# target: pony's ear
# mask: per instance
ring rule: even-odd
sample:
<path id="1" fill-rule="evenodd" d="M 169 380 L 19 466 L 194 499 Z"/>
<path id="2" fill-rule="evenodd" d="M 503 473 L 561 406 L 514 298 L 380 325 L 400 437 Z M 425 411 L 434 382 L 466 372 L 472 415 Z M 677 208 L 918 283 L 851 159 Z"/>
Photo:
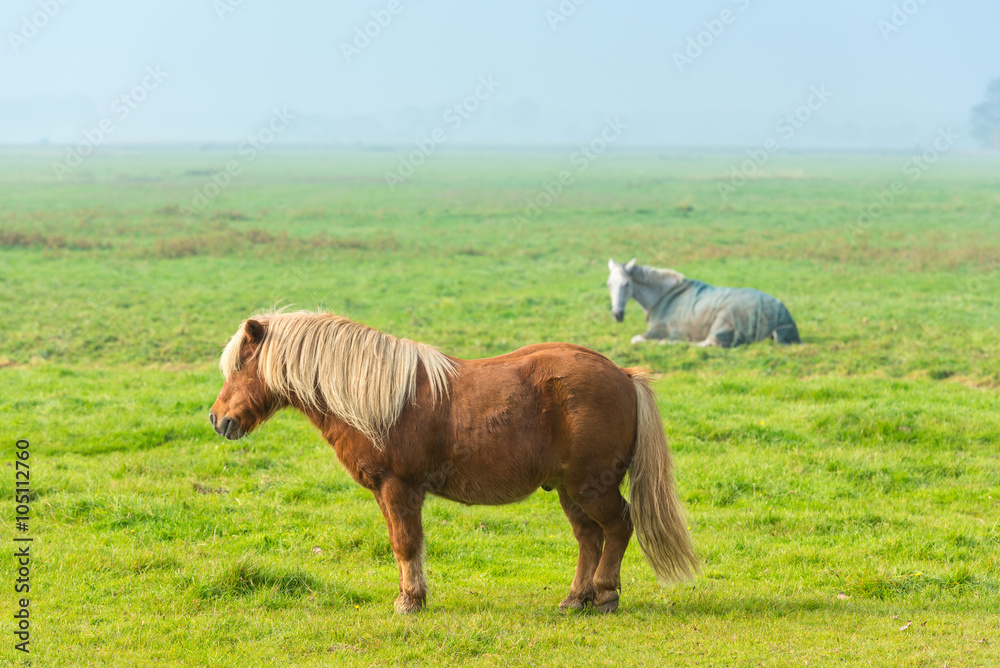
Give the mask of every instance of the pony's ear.
<path id="1" fill-rule="evenodd" d="M 608 264 L 609 271 L 614 269 L 614 268 L 616 264 L 613 258 L 610 258 Z"/>
<path id="2" fill-rule="evenodd" d="M 244 328 L 247 342 L 254 344 L 260 343 L 264 336 L 264 325 L 258 321 L 253 319 L 250 319 L 246 321 Z"/>
<path id="3" fill-rule="evenodd" d="M 623 266 L 626 273 L 630 273 L 635 268 L 636 262 L 636 258 L 633 258 Z"/>

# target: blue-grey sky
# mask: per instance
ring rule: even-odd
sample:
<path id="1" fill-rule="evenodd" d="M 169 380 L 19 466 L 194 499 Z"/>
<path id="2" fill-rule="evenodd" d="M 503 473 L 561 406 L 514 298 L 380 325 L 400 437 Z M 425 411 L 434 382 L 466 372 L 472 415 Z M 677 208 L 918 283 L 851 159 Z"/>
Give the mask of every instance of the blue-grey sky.
<path id="1" fill-rule="evenodd" d="M 502 2 L 445 2 L 441 0 L 286 1 L 244 0 L 6 0 L 0 14 L 0 144 L 71 143 L 104 124 L 113 129 L 106 142 L 232 142 L 267 123 L 276 108 L 294 116 L 281 141 L 353 144 L 408 144 L 441 127 L 452 144 L 562 144 L 592 137 L 610 116 L 628 124 L 622 144 L 666 146 L 747 146 L 775 137 L 797 147 L 908 147 L 929 141 L 937 128 L 951 125 L 961 133 L 991 78 L 1000 76 L 1000 4 L 994 0 L 884 0 L 701 0 L 682 3 L 630 0 L 506 0 Z M 776 129 L 783 116 L 798 113 L 802 122 L 790 138 Z M 385 25 L 368 25 L 372 37 L 356 42 L 356 33 L 380 16 Z"/>

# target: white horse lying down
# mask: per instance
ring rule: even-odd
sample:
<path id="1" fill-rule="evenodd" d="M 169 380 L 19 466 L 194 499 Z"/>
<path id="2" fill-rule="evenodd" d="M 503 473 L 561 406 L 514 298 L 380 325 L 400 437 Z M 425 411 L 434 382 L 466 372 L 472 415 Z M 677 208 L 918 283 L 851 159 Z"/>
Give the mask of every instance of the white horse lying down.
<path id="1" fill-rule="evenodd" d="M 781 301 L 756 289 L 715 287 L 699 281 L 687 279 L 680 273 L 673 270 L 637 265 L 635 258 L 623 265 L 609 259 L 610 275 L 607 284 L 610 291 L 613 315 L 618 322 L 623 322 L 625 303 L 634 296 L 646 312 L 647 331 L 632 338 L 632 344 L 660 338 L 661 342 L 692 341 L 703 347 L 714 345 L 727 348 L 772 338 L 779 344 L 801 343 L 796 325 L 788 310 Z"/>

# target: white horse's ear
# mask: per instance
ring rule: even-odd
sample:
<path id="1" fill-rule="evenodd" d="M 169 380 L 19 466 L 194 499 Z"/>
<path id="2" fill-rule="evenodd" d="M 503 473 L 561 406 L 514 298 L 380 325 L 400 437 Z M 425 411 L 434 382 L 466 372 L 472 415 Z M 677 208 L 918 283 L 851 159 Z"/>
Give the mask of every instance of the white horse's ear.
<path id="1" fill-rule="evenodd" d="M 616 264 L 613 258 L 610 258 L 609 261 L 608 265 L 609 271 L 614 269 L 614 268 Z"/>
<path id="2" fill-rule="evenodd" d="M 636 258 L 632 258 L 629 262 L 624 265 L 624 269 L 627 273 L 631 273 L 631 272 L 634 268 L 636 264 Z"/>

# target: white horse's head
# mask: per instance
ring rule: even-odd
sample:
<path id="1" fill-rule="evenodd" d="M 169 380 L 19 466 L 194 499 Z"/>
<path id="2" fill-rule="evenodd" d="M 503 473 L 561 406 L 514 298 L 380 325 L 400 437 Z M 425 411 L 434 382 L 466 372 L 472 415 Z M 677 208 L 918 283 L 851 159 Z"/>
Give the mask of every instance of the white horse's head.
<path id="1" fill-rule="evenodd" d="M 619 324 L 624 318 L 625 303 L 633 296 L 633 287 L 631 273 L 637 264 L 635 258 L 624 264 L 616 263 L 612 257 L 608 264 L 610 274 L 607 283 L 610 293 L 612 308 L 612 315 Z"/>

